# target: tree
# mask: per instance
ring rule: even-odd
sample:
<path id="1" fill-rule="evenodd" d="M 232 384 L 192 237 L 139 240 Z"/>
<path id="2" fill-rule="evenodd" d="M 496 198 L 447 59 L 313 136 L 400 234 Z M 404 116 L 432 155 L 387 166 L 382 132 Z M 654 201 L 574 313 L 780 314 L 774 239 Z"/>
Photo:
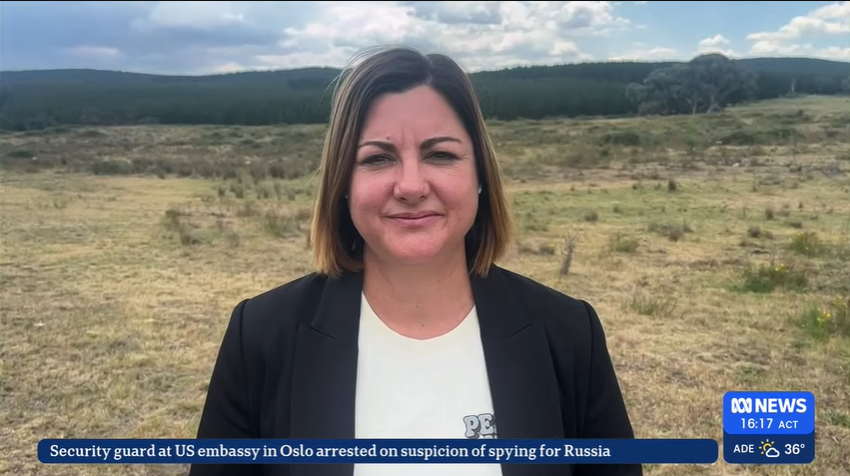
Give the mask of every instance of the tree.
<path id="1" fill-rule="evenodd" d="M 631 83 L 626 87 L 626 97 L 637 105 L 639 114 L 692 114 L 717 112 L 730 103 L 740 102 L 751 98 L 756 88 L 756 77 L 754 73 L 743 69 L 723 55 L 717 54 L 700 55 L 687 63 L 678 64 L 654 70 L 640 83 Z"/>
<path id="2" fill-rule="evenodd" d="M 694 88 L 688 89 L 690 85 L 688 79 L 689 71 L 685 65 L 675 65 L 668 67 L 656 69 L 647 76 L 641 84 L 633 83 L 627 86 L 626 93 L 628 98 L 638 105 L 638 114 L 660 114 L 664 115 L 684 113 L 687 109 L 688 99 L 694 100 Z"/>
<path id="3" fill-rule="evenodd" d="M 711 113 L 723 108 L 728 104 L 730 98 L 737 93 L 739 101 L 749 98 L 756 89 L 756 79 L 753 73 L 743 69 L 723 55 L 714 53 L 699 56 L 693 59 L 688 65 L 692 69 L 704 100 L 708 103 L 707 113 Z"/>

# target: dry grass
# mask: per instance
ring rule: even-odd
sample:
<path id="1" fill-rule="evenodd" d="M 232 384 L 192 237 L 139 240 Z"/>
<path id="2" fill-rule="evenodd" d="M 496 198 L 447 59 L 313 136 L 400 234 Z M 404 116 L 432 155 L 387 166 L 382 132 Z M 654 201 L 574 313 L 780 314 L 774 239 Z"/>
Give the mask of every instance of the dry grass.
<path id="1" fill-rule="evenodd" d="M 847 161 L 836 162 L 835 156 L 850 151 L 846 143 L 808 144 L 805 155 L 777 145 L 758 165 L 719 161 L 721 152 L 710 148 L 699 166 L 680 161 L 630 161 L 630 156 L 583 168 L 561 167 L 513 175 L 508 189 L 518 222 L 518 243 L 501 264 L 592 303 L 600 313 L 638 437 L 721 438 L 721 397 L 728 390 L 809 390 L 817 397 L 817 456 L 814 465 L 779 467 L 733 466 L 721 462 L 708 466 L 647 466 L 647 475 L 845 475 L 850 473 L 850 342 L 840 326 L 830 327 L 816 318 L 850 295 L 850 275 L 846 264 L 850 184 Z M 311 269 L 304 236 L 313 184 L 307 179 L 259 182 L 244 175 L 220 180 L 44 173 L 3 173 L 0 200 L 2 211 L 2 342 L 0 349 L 3 367 L 0 437 L 3 447 L 2 474 L 182 474 L 185 468 L 146 466 L 43 467 L 36 460 L 36 443 L 44 437 L 193 437 L 212 366 L 230 310 L 239 300 L 298 277 Z M 543 162 L 547 145 L 504 158 L 508 171 L 532 156 Z M 565 238 L 579 235 L 568 275 L 560 275 Z M 804 289 L 785 286 L 779 264 L 805 276 Z M 661 129 L 665 120 L 617 121 L 639 131 Z M 771 293 L 746 280 L 747 270 L 764 271 Z M 545 126 L 569 135 L 564 123 L 516 125 L 541 134 Z M 765 209 L 777 210 L 776 219 L 767 220 Z M 82 146 L 65 143 L 78 155 Z"/>

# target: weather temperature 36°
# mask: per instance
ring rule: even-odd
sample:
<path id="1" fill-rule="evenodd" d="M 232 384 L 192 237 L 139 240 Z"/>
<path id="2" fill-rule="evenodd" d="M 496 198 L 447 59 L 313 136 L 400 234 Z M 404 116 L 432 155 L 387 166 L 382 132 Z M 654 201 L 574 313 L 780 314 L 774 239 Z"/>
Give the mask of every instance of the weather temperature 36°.
<path id="1" fill-rule="evenodd" d="M 784 454 L 789 455 L 799 455 L 806 447 L 805 443 L 801 443 L 797 444 L 785 444 L 785 449 Z"/>
<path id="2" fill-rule="evenodd" d="M 811 463 L 815 456 L 815 443 L 814 432 L 807 435 L 768 434 L 756 435 L 745 435 L 724 433 L 723 452 L 724 460 L 729 463 L 736 464 L 804 464 Z"/>
<path id="3" fill-rule="evenodd" d="M 778 419 L 767 417 L 760 417 L 758 418 L 740 418 L 741 429 L 753 430 L 757 429 L 762 430 L 778 430 L 797 429 L 798 427 L 799 420 L 782 419 Z"/>

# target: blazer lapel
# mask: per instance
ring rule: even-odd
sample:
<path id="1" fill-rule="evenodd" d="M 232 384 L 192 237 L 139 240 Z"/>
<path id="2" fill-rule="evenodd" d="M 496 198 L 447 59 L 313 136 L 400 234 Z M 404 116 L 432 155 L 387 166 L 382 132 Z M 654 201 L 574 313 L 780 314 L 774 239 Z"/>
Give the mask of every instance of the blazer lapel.
<path id="1" fill-rule="evenodd" d="M 486 278 L 472 277 L 472 287 L 479 317 L 482 339 L 495 413 L 497 439 L 560 438 L 564 437 L 559 391 L 544 329 L 531 320 L 513 294 L 501 269 L 494 266 Z M 569 474 L 568 468 L 537 464 L 520 466 L 506 463 L 502 468 L 504 476 L 524 475 Z"/>
<path id="2" fill-rule="evenodd" d="M 317 438 L 344 439 L 355 438 L 354 426 L 358 348 L 359 315 L 362 287 L 362 275 L 351 273 L 336 279 L 328 279 L 318 308 L 311 322 L 299 329 L 293 367 L 290 419 L 290 438 L 297 439 Z M 350 476 L 353 472 L 353 464 L 333 465 L 293 465 L 290 472 L 294 476 Z"/>

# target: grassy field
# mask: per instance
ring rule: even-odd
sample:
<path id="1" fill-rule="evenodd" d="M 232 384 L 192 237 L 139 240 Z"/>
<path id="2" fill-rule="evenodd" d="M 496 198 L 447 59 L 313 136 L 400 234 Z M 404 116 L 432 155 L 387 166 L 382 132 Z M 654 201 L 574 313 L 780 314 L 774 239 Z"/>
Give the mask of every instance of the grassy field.
<path id="1" fill-rule="evenodd" d="M 517 242 L 501 264 L 593 304 L 600 313 L 638 437 L 722 438 L 721 398 L 727 390 L 809 390 L 817 397 L 817 455 L 813 466 L 733 466 L 722 461 L 706 466 L 646 466 L 651 475 L 850 475 L 850 271 L 847 266 L 850 205 L 850 101 L 846 98 L 804 98 L 754 104 L 709 117 L 530 121 L 491 124 L 517 220 Z M 322 127 L 144 127 L 57 130 L 3 135 L 0 192 L 0 293 L 2 379 L 0 419 L 1 473 L 12 475 L 184 474 L 185 468 L 171 466 L 47 467 L 37 463 L 36 446 L 41 438 L 192 437 L 195 433 L 210 372 L 231 309 L 239 301 L 302 275 L 312 268 L 306 248 L 314 178 L 308 174 L 320 149 Z M 569 273 L 560 272 L 569 254 Z"/>

